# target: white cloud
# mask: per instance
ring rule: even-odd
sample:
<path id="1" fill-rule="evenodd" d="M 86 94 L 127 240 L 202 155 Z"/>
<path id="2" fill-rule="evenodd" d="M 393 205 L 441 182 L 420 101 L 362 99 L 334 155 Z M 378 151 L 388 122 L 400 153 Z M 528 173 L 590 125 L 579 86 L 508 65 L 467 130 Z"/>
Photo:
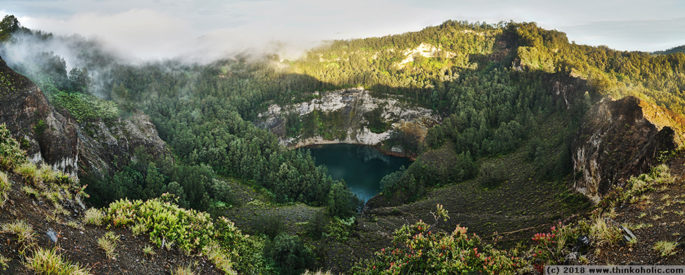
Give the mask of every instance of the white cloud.
<path id="1" fill-rule="evenodd" d="M 568 32 L 569 38 L 579 43 L 596 45 L 604 44 L 617 49 L 652 50 L 667 48 L 685 42 L 678 36 L 682 29 L 665 26 L 662 20 L 675 20 L 685 14 L 685 2 L 668 0 L 659 1 L 655 0 L 646 5 L 639 0 L 620 0 L 599 1 L 589 0 L 567 1 L 531 0 L 510 1 L 478 0 L 352 0 L 342 1 L 320 0 L 209 0 L 201 1 L 179 0 L 173 1 L 151 0 L 63 0 L 59 1 L 43 0 L 3 0 L 4 12 L 15 13 L 26 26 L 61 34 L 77 33 L 89 37 L 97 37 L 127 56 L 144 60 L 183 56 L 206 61 L 232 52 L 250 49 L 257 50 L 273 47 L 275 41 L 284 42 L 292 52 L 314 46 L 321 40 L 373 36 L 420 30 L 425 26 L 438 24 L 448 19 L 495 22 L 512 20 L 539 22 L 541 26 Z M 629 23 L 640 22 L 638 27 Z M 654 36 L 655 31 L 661 34 Z"/>

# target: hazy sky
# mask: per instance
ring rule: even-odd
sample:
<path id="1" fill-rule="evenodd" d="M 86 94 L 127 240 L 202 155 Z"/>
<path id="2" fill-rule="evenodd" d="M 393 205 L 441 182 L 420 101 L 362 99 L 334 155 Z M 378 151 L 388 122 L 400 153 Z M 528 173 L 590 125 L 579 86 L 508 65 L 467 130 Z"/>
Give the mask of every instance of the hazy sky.
<path id="1" fill-rule="evenodd" d="M 62 34 L 80 34 L 87 37 L 97 37 L 118 51 L 139 59 L 154 59 L 184 55 L 202 56 L 206 58 L 216 58 L 228 52 L 247 49 L 271 49 L 277 45 L 275 41 L 282 41 L 294 52 L 314 46 L 321 40 L 375 36 L 413 31 L 451 19 L 495 23 L 501 21 L 534 21 L 546 28 L 556 29 L 566 32 L 570 40 L 589 45 L 607 45 L 615 49 L 653 51 L 685 44 L 685 0 L 656 0 L 648 1 L 626 0 L 577 0 L 573 1 L 539 0 L 450 0 L 349 0 L 339 1 L 317 0 L 197 0 L 0 0 L 0 17 L 5 13 L 17 14 L 24 26 Z"/>

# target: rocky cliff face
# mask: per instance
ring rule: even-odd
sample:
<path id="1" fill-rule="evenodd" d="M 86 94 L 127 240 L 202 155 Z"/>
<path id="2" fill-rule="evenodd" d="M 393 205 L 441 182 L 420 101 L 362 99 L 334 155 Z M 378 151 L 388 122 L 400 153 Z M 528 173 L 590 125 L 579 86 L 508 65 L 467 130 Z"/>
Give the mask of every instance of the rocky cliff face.
<path id="1" fill-rule="evenodd" d="M 425 136 L 428 128 L 440 122 L 440 118 L 429 109 L 410 105 L 402 102 L 396 98 L 378 98 L 371 96 L 369 91 L 358 88 L 328 92 L 320 94 L 314 93 L 318 98 L 305 102 L 283 106 L 271 105 L 266 112 L 259 114 L 259 124 L 277 135 L 283 145 L 290 147 L 298 147 L 316 144 L 341 143 L 372 145 L 378 145 L 391 138 L 394 133 L 409 132 L 421 142 Z M 305 119 L 314 112 L 328 114 L 335 118 L 336 122 L 326 121 L 321 123 L 333 123 L 343 134 L 328 137 L 323 135 L 315 129 L 305 129 L 295 135 L 288 135 L 288 123 L 293 123 L 297 120 Z M 388 125 L 380 131 L 372 126 L 374 120 L 377 124 Z M 399 146 L 393 146 L 392 151 L 398 153 L 402 153 L 404 149 Z M 314 134 L 306 134 L 310 131 Z"/>
<path id="2" fill-rule="evenodd" d="M 112 171 L 115 164 L 127 164 L 137 148 L 141 148 L 149 154 L 158 157 L 170 155 L 165 143 L 160 139 L 154 126 L 145 114 L 134 114 L 126 119 L 119 119 L 112 123 L 106 124 L 101 121 L 89 122 L 85 125 L 80 125 L 65 112 L 61 113 L 55 110 L 38 87 L 28 79 L 10 69 L 0 57 L 0 123 L 5 123 L 16 139 L 20 141 L 32 161 L 37 163 L 44 162 L 60 170 L 75 176 L 93 173 L 99 175 L 103 175 Z"/>
<path id="3" fill-rule="evenodd" d="M 145 152 L 157 158 L 171 155 L 164 141 L 160 139 L 155 127 L 152 123 L 147 115 L 141 113 L 137 113 L 126 119 L 119 119 L 113 123 L 107 124 L 101 121 L 93 122 L 88 126 L 97 129 L 93 131 L 79 131 L 79 163 L 80 169 L 79 174 L 85 174 L 104 175 L 117 169 L 116 165 L 126 165 L 130 159 L 134 156 L 135 150 L 141 149 Z"/>
<path id="4" fill-rule="evenodd" d="M 44 161 L 57 169 L 75 176 L 78 172 L 79 150 L 78 126 L 74 120 L 55 111 L 49 104 L 45 96 L 36 85 L 26 78 L 10 69 L 0 57 L 0 123 L 5 123 L 14 136 L 22 145 L 30 159 L 34 162 Z"/>
<path id="5" fill-rule="evenodd" d="M 674 149 L 676 145 L 674 139 L 674 131 L 669 127 L 658 128 L 644 117 L 640 100 L 633 97 L 628 97 L 615 101 L 605 98 L 593 106 L 587 114 L 572 148 L 572 160 L 576 174 L 574 188 L 596 202 L 613 187 L 622 185 L 628 177 L 648 171 L 650 165 L 654 164 L 660 152 Z"/>

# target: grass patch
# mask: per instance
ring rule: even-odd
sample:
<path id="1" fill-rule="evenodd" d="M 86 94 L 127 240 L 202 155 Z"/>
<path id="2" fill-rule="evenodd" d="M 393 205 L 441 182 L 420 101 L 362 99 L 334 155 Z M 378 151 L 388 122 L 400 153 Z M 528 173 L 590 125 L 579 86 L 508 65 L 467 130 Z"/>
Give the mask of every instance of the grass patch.
<path id="1" fill-rule="evenodd" d="M 116 251 L 120 238 L 120 237 L 113 232 L 109 231 L 99 238 L 97 242 L 99 247 L 104 250 L 107 256 L 107 258 L 111 259 L 115 259 L 117 255 Z"/>
<path id="2" fill-rule="evenodd" d="M 11 260 L 11 259 L 6 257 L 2 255 L 0 255 L 0 269 L 5 270 L 9 267 L 9 263 Z"/>
<path id="3" fill-rule="evenodd" d="M 16 236 L 18 242 L 25 245 L 33 242 L 35 238 L 35 234 L 32 226 L 24 221 L 22 220 L 18 220 L 10 223 L 6 223 L 2 225 L 2 232 L 5 233 L 12 234 Z"/>
<path id="4" fill-rule="evenodd" d="M 26 162 L 25 152 L 21 149 L 20 145 L 11 135 L 5 124 L 0 124 L 0 167 L 6 170 L 10 170 L 14 169 L 16 165 Z"/>
<path id="5" fill-rule="evenodd" d="M 11 184 L 8 177 L 5 173 L 0 171 L 0 207 L 3 207 L 5 203 L 8 199 L 8 193 L 11 187 Z"/>
<path id="6" fill-rule="evenodd" d="M 152 256 L 156 254 L 153 247 L 149 245 L 146 245 L 142 250 L 144 254 L 148 256 Z"/>
<path id="7" fill-rule="evenodd" d="M 171 271 L 172 275 L 193 275 L 195 274 L 190 266 L 177 266 L 172 272 Z"/>
<path id="8" fill-rule="evenodd" d="M 671 256 L 676 254 L 675 250 L 677 246 L 677 242 L 659 241 L 654 245 L 653 249 L 659 253 L 661 257 L 666 257 Z"/>
<path id="9" fill-rule="evenodd" d="M 608 224 L 604 218 L 598 217 L 593 222 L 590 227 L 590 235 L 595 242 L 598 246 L 607 245 L 615 245 L 621 240 L 622 236 L 621 230 L 618 227 Z"/>
<path id="10" fill-rule="evenodd" d="M 105 221 L 105 214 L 101 210 L 94 208 L 90 208 L 84 213 L 83 222 L 90 225 L 101 226 Z"/>
<path id="11" fill-rule="evenodd" d="M 74 264 L 65 259 L 53 249 L 47 249 L 39 248 L 33 253 L 32 257 L 26 259 L 26 267 L 38 274 L 56 274 L 82 275 L 89 274 L 89 270 L 83 267 L 78 264 Z"/>
<path id="12" fill-rule="evenodd" d="M 38 176 L 37 171 L 38 173 L 38 169 L 35 164 L 28 162 L 21 164 L 17 167 L 15 168 L 15 172 L 21 176 L 24 180 L 33 185 L 37 185 Z"/>

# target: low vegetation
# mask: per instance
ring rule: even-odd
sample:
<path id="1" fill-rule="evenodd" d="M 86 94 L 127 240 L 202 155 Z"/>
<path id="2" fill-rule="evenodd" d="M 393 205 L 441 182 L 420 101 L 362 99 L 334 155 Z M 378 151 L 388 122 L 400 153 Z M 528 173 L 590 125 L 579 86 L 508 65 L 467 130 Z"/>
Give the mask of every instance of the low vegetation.
<path id="1" fill-rule="evenodd" d="M 663 241 L 659 241 L 654 245 L 653 249 L 659 253 L 660 253 L 661 257 L 668 257 L 676 254 L 676 248 L 678 244 L 675 242 Z"/>
<path id="2" fill-rule="evenodd" d="M 47 249 L 39 248 L 34 251 L 32 256 L 26 259 L 26 266 L 37 274 L 41 274 L 50 275 L 54 274 L 85 275 L 90 274 L 89 270 L 77 264 L 72 263 L 65 259 L 54 249 Z"/>
<path id="3" fill-rule="evenodd" d="M 35 233 L 33 227 L 29 224 L 22 220 L 17 220 L 17 221 L 6 223 L 2 225 L 2 232 L 14 235 L 19 243 L 23 246 L 27 246 L 35 241 Z"/>
<path id="4" fill-rule="evenodd" d="M 438 205 L 438 210 L 435 219 L 435 223 L 430 225 L 422 221 L 410 225 L 406 225 L 396 231 L 393 236 L 393 245 L 376 252 L 373 259 L 362 262 L 353 268 L 355 273 L 372 274 L 408 274 L 419 270 L 423 273 L 434 274 L 449 273 L 453 274 L 472 273 L 495 274 L 512 274 L 520 271 L 528 265 L 517 251 L 500 250 L 485 242 L 475 234 L 468 234 L 465 227 L 457 226 L 451 233 L 438 230 L 434 226 L 442 219 L 448 219 L 447 212 Z"/>
<path id="5" fill-rule="evenodd" d="M 8 176 L 4 172 L 0 171 L 0 208 L 2 208 L 7 200 L 8 200 L 8 193 L 11 187 L 11 183 L 9 180 Z"/>
<path id="6" fill-rule="evenodd" d="M 88 225 L 93 225 L 98 226 L 102 225 L 105 221 L 105 217 L 106 217 L 102 210 L 95 208 L 89 208 L 89 209 L 85 211 L 83 218 L 83 222 Z"/>
<path id="7" fill-rule="evenodd" d="M 183 209 L 174 204 L 157 199 L 147 201 L 135 200 L 120 200 L 113 203 L 105 210 L 106 214 L 105 222 L 117 227 L 137 227 L 139 232 L 147 232 L 151 242 L 158 246 L 167 249 L 177 248 L 187 254 L 203 254 L 212 260 L 218 267 L 227 272 L 239 271 L 259 271 L 267 267 L 262 257 L 260 249 L 263 245 L 261 239 L 245 235 L 234 226 L 232 222 L 222 217 L 215 222 L 211 218 L 208 213 Z"/>
<path id="8" fill-rule="evenodd" d="M 108 259 L 113 260 L 117 257 L 117 248 L 119 244 L 120 237 L 110 230 L 97 240 L 98 245 L 105 253 Z"/>

